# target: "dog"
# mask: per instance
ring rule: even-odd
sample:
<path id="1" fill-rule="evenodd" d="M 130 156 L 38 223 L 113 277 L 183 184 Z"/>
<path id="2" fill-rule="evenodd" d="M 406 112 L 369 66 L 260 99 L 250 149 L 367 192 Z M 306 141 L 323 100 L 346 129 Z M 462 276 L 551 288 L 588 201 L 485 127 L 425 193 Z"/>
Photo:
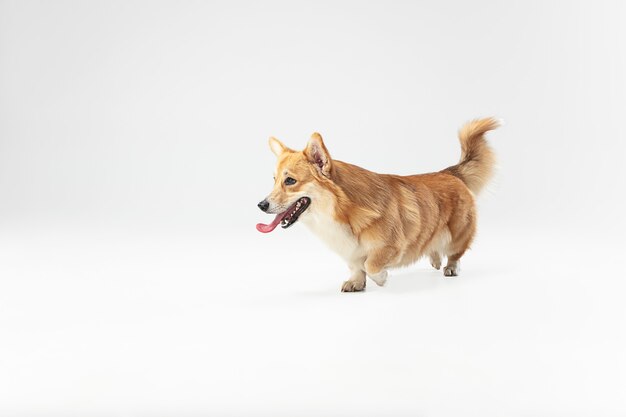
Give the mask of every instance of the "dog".
<path id="1" fill-rule="evenodd" d="M 405 176 L 375 173 L 355 165 L 332 159 L 319 133 L 313 133 L 303 151 L 294 151 L 272 136 L 269 140 L 270 148 L 277 158 L 272 192 L 257 205 L 264 212 L 277 215 L 270 224 L 257 224 L 257 230 L 267 234 L 280 225 L 285 230 L 300 220 L 306 225 L 347 262 L 352 276 L 340 287 L 343 292 L 363 291 L 366 286 L 366 275 L 381 287 L 386 283 L 389 269 L 408 265 L 427 255 L 433 267 L 439 270 L 444 256 L 448 259 L 442 273 L 447 277 L 458 276 L 460 269 L 460 260 L 475 237 L 477 217 L 475 198 L 492 176 L 496 157 L 484 138 L 485 133 L 498 127 L 500 122 L 493 118 L 471 120 L 460 129 L 459 136 L 462 151 L 459 163 L 438 172 Z"/>

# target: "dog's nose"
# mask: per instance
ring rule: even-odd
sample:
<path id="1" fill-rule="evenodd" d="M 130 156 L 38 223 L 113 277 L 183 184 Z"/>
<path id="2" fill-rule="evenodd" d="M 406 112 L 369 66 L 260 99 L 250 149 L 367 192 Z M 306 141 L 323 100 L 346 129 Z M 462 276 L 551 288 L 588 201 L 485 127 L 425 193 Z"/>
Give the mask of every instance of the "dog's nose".
<path id="1" fill-rule="evenodd" d="M 264 200 L 259 203 L 258 202 L 258 206 L 263 212 L 267 212 L 267 211 L 269 208 L 269 202 L 266 200 Z"/>

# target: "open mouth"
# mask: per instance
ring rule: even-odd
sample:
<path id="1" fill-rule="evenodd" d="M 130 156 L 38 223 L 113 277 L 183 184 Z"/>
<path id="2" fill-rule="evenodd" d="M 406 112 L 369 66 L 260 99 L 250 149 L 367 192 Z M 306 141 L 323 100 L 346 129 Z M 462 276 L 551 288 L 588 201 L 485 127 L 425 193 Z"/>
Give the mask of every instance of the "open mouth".
<path id="1" fill-rule="evenodd" d="M 311 199 L 307 197 L 302 197 L 295 202 L 295 203 L 282 213 L 277 214 L 272 223 L 268 224 L 264 224 L 260 223 L 256 225 L 257 230 L 263 233 L 268 233 L 273 231 L 279 223 L 283 229 L 285 229 L 296 223 L 299 217 L 308 207 L 310 205 Z"/>
<path id="2" fill-rule="evenodd" d="M 311 200 L 307 197 L 302 197 L 293 204 L 286 212 L 280 215 L 284 217 L 282 217 L 280 222 L 283 229 L 287 228 L 294 224 L 298 219 L 301 214 L 307 209 L 309 205 Z"/>

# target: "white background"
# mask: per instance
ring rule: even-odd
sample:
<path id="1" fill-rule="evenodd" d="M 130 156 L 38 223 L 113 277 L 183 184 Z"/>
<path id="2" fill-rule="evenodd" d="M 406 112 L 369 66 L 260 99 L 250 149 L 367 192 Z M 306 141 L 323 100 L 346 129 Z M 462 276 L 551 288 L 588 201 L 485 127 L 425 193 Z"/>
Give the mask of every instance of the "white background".
<path id="1" fill-rule="evenodd" d="M 211 416 L 371 416 L 609 416 L 626 415 L 626 323 L 624 259 L 626 68 L 626 4 L 620 1 L 285 2 L 1 1 L 0 6 L 0 416 Z M 425 262 L 393 273 L 384 289 L 370 284 L 363 294 L 340 294 L 339 287 L 349 274 L 342 262 L 301 225 L 261 236 L 254 223 L 271 220 L 255 206 L 271 189 L 274 158 L 266 144 L 270 134 L 299 149 L 313 131 L 321 132 L 333 157 L 378 171 L 405 174 L 443 169 L 459 157 L 456 129 L 470 118 L 493 115 L 506 119 L 507 125 L 488 136 L 499 157 L 499 175 L 481 199 L 479 235 L 457 279 L 445 279 Z"/>

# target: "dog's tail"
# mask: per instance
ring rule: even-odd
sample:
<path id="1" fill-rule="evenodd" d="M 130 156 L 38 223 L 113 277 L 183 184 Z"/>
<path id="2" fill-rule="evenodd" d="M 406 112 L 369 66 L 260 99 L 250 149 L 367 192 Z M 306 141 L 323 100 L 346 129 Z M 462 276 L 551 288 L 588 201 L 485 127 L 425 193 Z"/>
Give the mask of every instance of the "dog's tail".
<path id="1" fill-rule="evenodd" d="M 448 167 L 442 171 L 455 176 L 462 180 L 466 185 L 474 194 L 478 194 L 486 184 L 492 176 L 495 163 L 495 157 L 494 153 L 484 138 L 484 134 L 488 131 L 493 130 L 500 126 L 501 122 L 493 118 L 486 118 L 482 119 L 476 119 L 465 124 L 459 131 L 459 138 L 462 150 L 461 157 L 459 163 L 453 166 Z"/>

